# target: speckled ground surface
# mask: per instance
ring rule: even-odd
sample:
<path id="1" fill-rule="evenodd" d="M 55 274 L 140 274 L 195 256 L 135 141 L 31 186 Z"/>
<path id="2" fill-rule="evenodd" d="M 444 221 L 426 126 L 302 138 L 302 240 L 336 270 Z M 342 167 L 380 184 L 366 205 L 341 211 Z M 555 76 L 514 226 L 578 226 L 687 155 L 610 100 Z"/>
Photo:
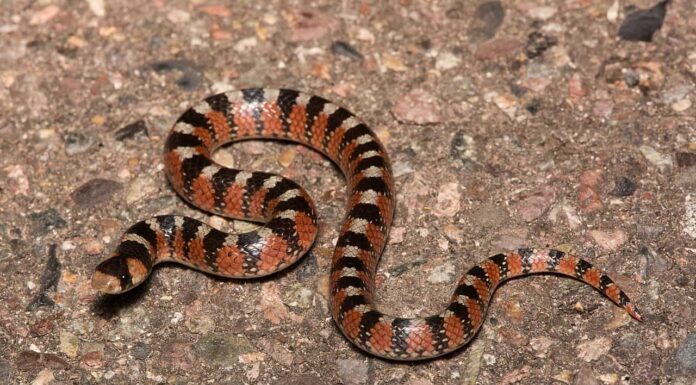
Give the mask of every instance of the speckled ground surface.
<path id="1" fill-rule="evenodd" d="M 631 6 L 650 7 L 649 1 L 538 0 L 490 2 L 404 0 L 383 2 L 277 1 L 4 1 L 0 1 L 0 368 L 1 384 L 450 384 L 695 384 L 696 374 L 696 124 L 696 5 L 688 0 L 673 0 L 653 43 L 619 42 L 616 31 Z M 160 267 L 144 287 L 119 297 L 101 298 L 88 286 L 92 269 L 107 256 L 128 224 L 156 214 L 175 213 L 207 218 L 177 198 L 162 174 L 161 148 L 170 125 L 186 107 L 212 93 L 249 86 L 294 88 L 321 95 L 355 112 L 380 134 L 393 160 L 399 194 L 395 223 L 379 275 L 380 304 L 391 313 L 414 316 L 439 311 L 461 273 L 481 258 L 508 248 L 550 246 L 573 251 L 607 270 L 641 308 L 645 322 L 635 322 L 595 291 L 573 280 L 540 275 L 507 283 L 496 294 L 485 325 L 472 344 L 454 355 L 420 364 L 395 363 L 369 357 L 353 348 L 340 334 L 328 315 L 328 275 L 331 252 L 344 206 L 345 181 L 327 160 L 305 148 L 270 142 L 240 142 L 215 154 L 225 164 L 281 173 L 302 183 L 314 196 L 321 215 L 321 235 L 312 252 L 295 267 L 268 279 L 241 282 L 219 279 L 175 266 Z M 248 225 L 211 218 L 213 225 L 237 231 Z"/>

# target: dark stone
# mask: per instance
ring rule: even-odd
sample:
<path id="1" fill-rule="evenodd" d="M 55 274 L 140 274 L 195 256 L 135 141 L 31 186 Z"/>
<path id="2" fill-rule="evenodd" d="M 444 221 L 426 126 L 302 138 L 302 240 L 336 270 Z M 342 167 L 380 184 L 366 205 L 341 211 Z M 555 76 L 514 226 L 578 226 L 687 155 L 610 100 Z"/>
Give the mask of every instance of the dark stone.
<path id="1" fill-rule="evenodd" d="M 639 83 L 639 76 L 635 71 L 631 69 L 626 69 L 628 70 L 623 71 L 623 77 L 626 84 L 630 87 L 634 87 L 638 85 Z"/>
<path id="2" fill-rule="evenodd" d="M 85 134 L 81 132 L 70 132 L 64 135 L 65 149 L 65 153 L 70 156 L 86 152 L 94 144 L 94 140 L 92 137 Z"/>
<path id="3" fill-rule="evenodd" d="M 650 9 L 637 11 L 627 15 L 619 29 L 618 34 L 622 40 L 631 41 L 638 41 L 651 42 L 653 38 L 654 33 L 661 28 L 666 14 L 666 7 L 670 0 L 662 0 Z"/>
<path id="4" fill-rule="evenodd" d="M 534 98 L 527 102 L 524 107 L 531 115 L 536 115 L 534 114 L 538 113 L 541 107 L 541 100 L 537 98 Z"/>
<path id="5" fill-rule="evenodd" d="M 34 298 L 31 303 L 27 306 L 27 310 L 31 311 L 43 306 L 47 306 L 50 307 L 56 304 L 45 294 L 55 291 L 61 275 L 61 265 L 56 255 L 57 246 L 54 244 L 49 245 L 49 256 L 43 273 L 40 279 L 40 289 L 38 294 Z"/>
<path id="6" fill-rule="evenodd" d="M 23 351 L 18 354 L 15 362 L 18 370 L 23 371 L 29 371 L 38 370 L 46 368 L 57 370 L 64 370 L 69 368 L 68 363 L 57 355 L 48 353 L 39 353 L 31 351 Z"/>
<path id="7" fill-rule="evenodd" d="M 179 78 L 175 82 L 177 86 L 185 90 L 191 91 L 199 87 L 202 83 L 202 79 L 200 75 L 196 72 L 186 72 Z"/>
<path id="8" fill-rule="evenodd" d="M 43 235 L 52 230 L 66 227 L 67 223 L 54 208 L 50 208 L 40 212 L 30 214 L 29 217 L 32 222 L 32 230 L 35 235 Z"/>
<path id="9" fill-rule="evenodd" d="M 83 184 L 71 193 L 71 197 L 75 203 L 77 205 L 83 208 L 88 208 L 108 201 L 114 193 L 122 188 L 121 183 L 112 180 L 100 178 L 95 178 Z"/>
<path id="10" fill-rule="evenodd" d="M 145 121 L 141 119 L 127 125 L 117 130 L 114 134 L 115 139 L 121 141 L 132 138 L 138 134 L 143 133 L 149 137 L 149 135 Z"/>
<path id="11" fill-rule="evenodd" d="M 149 345 L 143 342 L 138 342 L 132 347 L 131 352 L 132 356 L 136 359 L 141 360 L 145 360 L 149 355 L 151 351 Z"/>
<path id="12" fill-rule="evenodd" d="M 537 57 L 541 55 L 548 49 L 553 46 L 557 44 L 557 39 L 552 36 L 548 36 L 538 31 L 534 31 L 529 34 L 525 47 L 526 56 L 531 59 Z"/>
<path id="13" fill-rule="evenodd" d="M 630 196 L 635 192 L 636 188 L 636 184 L 630 179 L 626 177 L 622 176 L 615 179 L 615 185 L 611 195 L 620 196 Z"/>
<path id="14" fill-rule="evenodd" d="M 317 259 L 315 255 L 312 251 L 309 251 L 306 256 L 299 261 L 299 265 L 296 270 L 296 276 L 298 280 L 302 282 L 311 278 L 314 276 L 318 268 Z"/>
<path id="15" fill-rule="evenodd" d="M 696 165 L 696 153 L 683 152 L 680 152 L 676 153 L 676 162 L 679 167 L 686 168 Z"/>
<path id="16" fill-rule="evenodd" d="M 402 275 L 414 267 L 420 266 L 424 264 L 425 264 L 425 260 L 417 260 L 412 262 L 403 264 L 396 266 L 393 268 L 389 269 L 389 272 L 391 276 L 397 277 Z"/>
<path id="17" fill-rule="evenodd" d="M 678 347 L 674 356 L 677 370 L 684 373 L 696 374 L 696 332 L 692 332 Z"/>
<path id="18" fill-rule="evenodd" d="M 476 10 L 469 27 L 469 38 L 473 41 L 483 41 L 488 40 L 495 36 L 496 32 L 503 22 L 505 15 L 505 10 L 500 1 L 489 1 L 480 4 Z"/>
<path id="19" fill-rule="evenodd" d="M 472 144 L 467 142 L 465 138 L 466 132 L 460 129 L 454 136 L 451 142 L 450 147 L 450 156 L 452 160 L 452 164 L 461 169 L 469 167 L 475 162 L 467 155 L 473 151 Z"/>
<path id="20" fill-rule="evenodd" d="M 330 48 L 332 52 L 337 55 L 344 56 L 352 60 L 358 61 L 364 59 L 363 55 L 356 49 L 348 43 L 344 41 L 336 41 L 332 43 Z"/>

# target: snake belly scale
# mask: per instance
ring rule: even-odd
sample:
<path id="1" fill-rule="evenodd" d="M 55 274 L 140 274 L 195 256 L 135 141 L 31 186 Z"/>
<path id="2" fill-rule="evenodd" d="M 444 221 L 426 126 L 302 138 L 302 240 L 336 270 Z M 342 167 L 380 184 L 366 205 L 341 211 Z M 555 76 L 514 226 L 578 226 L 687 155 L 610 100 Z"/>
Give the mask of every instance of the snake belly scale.
<path id="1" fill-rule="evenodd" d="M 133 224 L 125 233 L 111 257 L 98 265 L 92 279 L 92 286 L 103 293 L 116 294 L 129 290 L 143 282 L 158 262 L 173 261 L 215 275 L 236 278 L 248 278 L 268 275 L 290 266 L 310 249 L 317 235 L 317 216 L 314 203 L 306 192 L 293 181 L 273 174 L 225 168 L 211 160 L 211 153 L 221 145 L 241 139 L 268 138 L 297 142 L 321 152 L 339 166 L 345 176 L 349 191 L 346 212 L 333 255 L 330 279 L 331 295 L 330 311 L 340 330 L 356 346 L 374 355 L 395 360 L 421 360 L 439 356 L 456 350 L 469 342 L 481 327 L 494 290 L 506 279 L 537 273 L 555 273 L 575 278 L 594 287 L 638 320 L 642 317 L 624 292 L 602 271 L 581 258 L 552 249 L 519 249 L 485 259 L 472 268 L 459 280 L 446 308 L 438 314 L 422 318 L 400 318 L 384 314 L 374 306 L 375 273 L 393 217 L 395 192 L 389 158 L 383 146 L 370 128 L 350 112 L 320 97 L 285 89 L 253 88 L 213 95 L 183 113 L 175 123 L 165 142 L 164 157 L 166 175 L 178 194 L 196 207 L 217 215 L 265 223 L 262 227 L 246 233 L 228 234 L 191 218 L 173 215 L 159 216 Z"/>

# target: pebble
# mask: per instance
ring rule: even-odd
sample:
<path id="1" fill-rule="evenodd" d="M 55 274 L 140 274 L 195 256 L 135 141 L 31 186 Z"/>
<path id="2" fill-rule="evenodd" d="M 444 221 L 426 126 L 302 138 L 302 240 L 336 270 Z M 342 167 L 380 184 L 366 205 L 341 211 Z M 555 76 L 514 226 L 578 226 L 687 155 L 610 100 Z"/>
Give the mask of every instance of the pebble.
<path id="1" fill-rule="evenodd" d="M 642 145 L 638 148 L 643 155 L 650 163 L 658 168 L 663 173 L 671 169 L 673 165 L 671 157 L 667 155 L 664 155 L 656 150 L 652 147 L 647 145 Z"/>
<path id="2" fill-rule="evenodd" d="M 590 362 L 598 359 L 607 353 L 611 350 L 612 342 L 608 337 L 601 337 L 591 340 L 585 341 L 577 345 L 576 349 L 578 350 L 578 358 L 579 358 L 586 362 Z"/>
<path id="3" fill-rule="evenodd" d="M 30 333 L 35 337 L 39 337 L 44 336 L 48 334 L 53 330 L 54 326 L 52 320 L 48 318 L 43 318 L 30 326 Z"/>
<path id="4" fill-rule="evenodd" d="M 352 60 L 357 61 L 363 60 L 364 56 L 355 48 L 347 42 L 338 40 L 340 41 L 335 41 L 331 44 L 330 48 L 331 52 L 337 55 L 345 57 Z"/>
<path id="5" fill-rule="evenodd" d="M 49 5 L 32 14 L 29 20 L 29 25 L 43 25 L 47 23 L 51 20 L 56 16 L 57 16 L 61 9 L 55 5 Z"/>
<path id="6" fill-rule="evenodd" d="M 632 195 L 636 189 L 636 184 L 630 179 L 624 176 L 615 178 L 614 188 L 611 194 L 617 196 L 623 197 Z"/>
<path id="7" fill-rule="evenodd" d="M 166 14 L 167 19 L 173 23 L 178 24 L 182 24 L 187 23 L 190 21 L 191 17 L 190 13 L 187 12 L 183 10 L 176 9 L 172 9 Z"/>
<path id="8" fill-rule="evenodd" d="M 90 208 L 107 202 L 112 198 L 113 194 L 122 188 L 122 184 L 113 180 L 101 178 L 96 178 L 90 180 L 83 184 L 71 193 L 70 195 L 74 203 L 81 208 Z"/>
<path id="9" fill-rule="evenodd" d="M 450 146 L 450 157 L 452 160 L 451 164 L 455 165 L 457 168 L 461 169 L 465 168 L 469 165 L 474 164 L 476 160 L 476 146 L 473 137 L 469 135 L 463 130 L 458 130 L 453 137 Z"/>
<path id="10" fill-rule="evenodd" d="M 28 216 L 32 222 L 32 232 L 37 235 L 44 235 L 52 230 L 64 228 L 67 226 L 67 222 L 63 219 L 56 209 L 50 208 L 43 211 L 32 213 Z"/>
<path id="11" fill-rule="evenodd" d="M 691 107 L 692 103 L 690 99 L 686 98 L 672 104 L 671 107 L 675 112 L 681 112 L 685 111 Z"/>
<path id="12" fill-rule="evenodd" d="M 119 141 L 123 141 L 127 139 L 130 139 L 141 133 L 142 133 L 149 137 L 147 126 L 144 120 L 140 119 L 125 126 L 121 128 L 114 132 L 114 138 Z"/>
<path id="13" fill-rule="evenodd" d="M 600 171 L 594 170 L 590 170 L 583 172 L 580 177 L 580 185 L 578 193 L 578 202 L 581 212 L 588 214 L 600 210 L 603 206 L 603 204 L 599 194 L 596 190 L 597 185 L 602 181 L 602 175 Z"/>
<path id="14" fill-rule="evenodd" d="M 73 358 L 77 357 L 79 346 L 79 338 L 70 332 L 64 331 L 59 332 L 59 349 L 61 353 L 65 354 L 68 358 Z"/>
<path id="15" fill-rule="evenodd" d="M 696 374 L 696 332 L 692 332 L 678 346 L 674 355 L 674 359 L 677 366 L 677 370 L 684 373 L 692 374 Z"/>
<path id="16" fill-rule="evenodd" d="M 143 342 L 140 341 L 135 343 L 131 349 L 131 354 L 135 359 L 140 360 L 145 360 L 149 355 L 151 351 L 150 346 L 147 344 Z"/>
<path id="17" fill-rule="evenodd" d="M 253 345 L 249 339 L 243 335 L 239 336 L 233 333 L 217 333 L 203 336 L 193 346 L 194 350 L 201 359 L 207 362 L 224 367 L 237 362 L 241 354 L 245 354 L 254 351 Z"/>
<path id="18" fill-rule="evenodd" d="M 546 34 L 539 31 L 532 31 L 528 36 L 527 41 L 525 45 L 525 52 L 527 57 L 531 59 L 542 55 L 548 49 L 557 44 L 557 39 L 554 37 Z"/>
<path id="19" fill-rule="evenodd" d="M 681 168 L 688 168 L 696 165 L 696 153 L 688 152 L 677 152 L 675 157 L 676 159 L 677 166 Z"/>
<path id="20" fill-rule="evenodd" d="M 426 124 L 439 123 L 442 119 L 440 107 L 441 103 L 430 93 L 422 89 L 415 89 L 410 92 L 400 97 L 396 102 L 391 110 L 397 120 L 407 123 Z"/>
<path id="21" fill-rule="evenodd" d="M 312 305 L 313 292 L 309 289 L 301 284 L 296 283 L 287 291 L 284 297 L 284 303 L 289 306 L 298 308 L 307 309 L 311 307 Z"/>
<path id="22" fill-rule="evenodd" d="M 65 148 L 65 153 L 69 156 L 80 154 L 85 152 L 91 148 L 95 142 L 92 136 L 85 134 L 81 132 L 69 132 L 64 136 Z"/>
<path id="23" fill-rule="evenodd" d="M 132 205 L 137 202 L 142 200 L 147 197 L 152 196 L 159 191 L 156 183 L 152 178 L 148 177 L 139 177 L 134 179 L 128 184 L 126 194 L 125 200 L 128 205 Z"/>
<path id="24" fill-rule="evenodd" d="M 369 366 L 367 361 L 358 359 L 336 359 L 337 373 L 344 385 L 354 385 L 367 384 L 370 379 L 369 372 Z"/>
<path id="25" fill-rule="evenodd" d="M 629 41 L 637 41 L 652 42 L 654 32 L 660 29 L 666 14 L 667 6 L 668 1 L 661 1 L 651 8 L 642 10 L 638 10 L 627 15 L 621 25 L 618 31 L 618 35 L 622 40 Z"/>
<path id="26" fill-rule="evenodd" d="M 297 151 L 296 147 L 290 147 L 285 150 L 281 152 L 277 159 L 278 163 L 282 166 L 287 168 L 291 165 L 297 153 Z"/>
<path id="27" fill-rule="evenodd" d="M 682 230 L 692 238 L 696 239 L 696 194 L 688 194 L 685 198 L 684 229 Z"/>
<path id="28" fill-rule="evenodd" d="M 461 202 L 461 194 L 458 190 L 459 186 L 458 182 L 451 182 L 441 185 L 436 199 L 436 203 L 433 209 L 433 214 L 439 217 L 452 217 L 459 211 Z"/>
<path id="29" fill-rule="evenodd" d="M 626 233 L 622 230 L 616 229 L 612 231 L 590 230 L 588 233 L 598 246 L 608 251 L 612 251 L 616 250 L 628 240 Z"/>
<path id="30" fill-rule="evenodd" d="M 64 370 L 69 368 L 69 364 L 57 355 L 49 353 L 41 353 L 27 350 L 18 353 L 15 363 L 18 370 L 23 371 L 32 371 L 46 368 L 58 370 Z"/>
<path id="31" fill-rule="evenodd" d="M 436 284 L 445 283 L 449 283 L 453 281 L 454 273 L 455 275 L 456 267 L 450 262 L 435 267 L 429 275 L 427 279 L 428 282 Z"/>
<path id="32" fill-rule="evenodd" d="M 192 370 L 194 366 L 195 359 L 191 343 L 187 341 L 178 339 L 172 341 L 165 345 L 163 349 L 162 348 L 161 362 L 173 368 L 188 372 Z"/>
<path id="33" fill-rule="evenodd" d="M 437 56 L 435 66 L 437 70 L 444 71 L 452 69 L 458 66 L 461 62 L 461 58 L 453 53 L 451 52 L 442 52 Z"/>
<path id="34" fill-rule="evenodd" d="M 520 197 L 520 201 L 515 204 L 514 207 L 521 219 L 528 222 L 538 218 L 546 212 L 556 200 L 556 189 L 549 185 L 548 185 Z"/>
<path id="35" fill-rule="evenodd" d="M 100 255 L 104 250 L 104 243 L 98 239 L 90 238 L 85 243 L 83 247 L 85 251 L 88 255 L 93 255 L 91 256 Z"/>
<path id="36" fill-rule="evenodd" d="M 262 339 L 260 344 L 264 352 L 267 354 L 275 361 L 286 367 L 291 367 L 293 363 L 294 357 L 293 353 L 280 342 L 276 340 Z"/>
<path id="37" fill-rule="evenodd" d="M 86 0 L 89 6 L 90 11 L 92 11 L 92 13 L 98 17 L 103 17 L 106 15 L 106 11 L 105 7 L 104 0 Z"/>
<path id="38" fill-rule="evenodd" d="M 478 6 L 470 23 L 468 34 L 471 42 L 488 40 L 494 37 L 498 29 L 503 23 L 505 16 L 505 10 L 500 1 L 487 1 L 482 3 Z M 455 19 L 460 18 L 464 16 L 462 10 L 467 8 L 466 3 L 458 3 L 446 13 L 447 17 Z"/>
<path id="39" fill-rule="evenodd" d="M 538 20 L 545 21 L 549 19 L 555 15 L 557 11 L 557 9 L 553 7 L 547 6 L 538 6 L 540 7 L 535 7 L 528 10 L 528 15 L 533 18 Z"/>
<path id="40" fill-rule="evenodd" d="M 516 114 L 517 108 L 518 103 L 516 98 L 511 94 L 506 92 L 501 94 L 494 91 L 485 94 L 483 99 L 488 102 L 493 101 L 496 106 L 510 118 L 514 120 Z"/>
<path id="41" fill-rule="evenodd" d="M 53 374 L 53 371 L 49 369 L 42 369 L 34 379 L 31 383 L 31 385 L 47 385 L 51 383 L 55 378 Z"/>
<path id="42" fill-rule="evenodd" d="M 599 385 L 591 368 L 587 367 L 582 367 L 577 373 L 574 377 L 572 384 L 575 385 Z"/>
<path id="43" fill-rule="evenodd" d="M 382 58 L 382 61 L 386 69 L 396 72 L 404 72 L 409 69 L 406 65 L 401 57 L 397 55 L 393 54 L 385 53 Z"/>
<path id="44" fill-rule="evenodd" d="M 490 60 L 495 60 L 501 58 L 507 58 L 516 56 L 522 49 L 523 45 L 521 41 L 511 38 L 499 38 L 497 39 L 490 40 L 478 46 L 474 54 L 475 58 L 485 61 Z"/>
<path id="45" fill-rule="evenodd" d="M 256 306 L 256 310 L 261 312 L 264 317 L 273 324 L 276 325 L 280 324 L 284 320 L 288 320 L 294 323 L 298 323 L 302 321 L 303 317 L 290 312 L 285 306 L 280 295 L 280 290 L 277 283 L 273 282 L 269 282 L 261 285 L 261 298 L 258 305 Z"/>

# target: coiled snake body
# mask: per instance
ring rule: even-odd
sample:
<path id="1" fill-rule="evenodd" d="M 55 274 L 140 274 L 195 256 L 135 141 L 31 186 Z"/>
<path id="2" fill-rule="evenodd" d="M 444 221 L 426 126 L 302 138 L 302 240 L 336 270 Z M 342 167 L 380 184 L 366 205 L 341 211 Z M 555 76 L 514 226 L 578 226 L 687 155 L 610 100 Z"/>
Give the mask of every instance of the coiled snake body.
<path id="1" fill-rule="evenodd" d="M 556 250 L 523 249 L 493 256 L 477 264 L 460 279 L 447 307 L 441 313 L 425 318 L 398 318 L 381 313 L 374 305 L 375 272 L 393 218 L 395 193 L 390 163 L 384 148 L 371 129 L 346 110 L 322 98 L 290 90 L 257 88 L 214 95 L 183 113 L 173 127 L 166 141 L 164 155 L 166 175 L 177 193 L 190 203 L 208 212 L 228 217 L 263 222 L 264 226 L 246 233 L 228 234 L 193 219 L 174 215 L 160 216 L 136 223 L 126 231 L 112 256 L 98 265 L 92 279 L 93 288 L 105 293 L 117 294 L 135 287 L 148 277 L 154 265 L 166 261 L 174 261 L 211 274 L 236 278 L 260 277 L 279 271 L 294 263 L 310 249 L 317 234 L 317 217 L 314 203 L 305 191 L 292 181 L 276 175 L 225 168 L 211 160 L 211 153 L 219 146 L 239 139 L 270 138 L 299 142 L 321 152 L 338 165 L 347 179 L 349 194 L 345 217 L 333 256 L 331 272 L 331 312 L 336 323 L 348 339 L 361 349 L 378 356 L 398 360 L 416 360 L 436 357 L 458 349 L 472 339 L 482 324 L 493 292 L 500 283 L 512 277 L 548 272 L 571 276 L 593 286 L 637 319 L 641 319 L 638 310 L 606 274 L 582 259 Z"/>

